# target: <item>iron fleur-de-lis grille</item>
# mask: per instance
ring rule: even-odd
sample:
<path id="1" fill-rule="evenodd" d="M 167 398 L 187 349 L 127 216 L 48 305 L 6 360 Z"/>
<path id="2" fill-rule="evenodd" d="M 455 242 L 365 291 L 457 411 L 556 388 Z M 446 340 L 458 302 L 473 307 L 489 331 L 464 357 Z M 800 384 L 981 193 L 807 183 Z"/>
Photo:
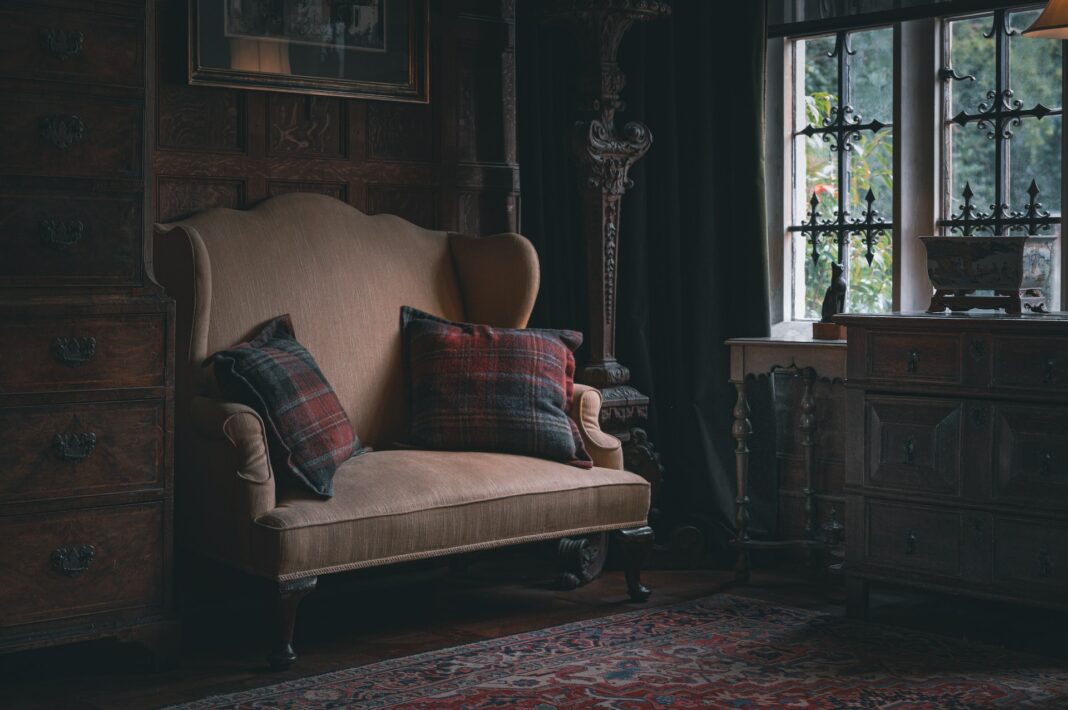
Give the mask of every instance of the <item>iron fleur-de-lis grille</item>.
<path id="1" fill-rule="evenodd" d="M 975 195 L 970 182 L 966 182 L 962 192 L 963 202 L 957 206 L 959 211 L 937 222 L 944 233 L 972 236 L 980 232 L 994 236 L 1002 236 L 1009 232 L 1024 232 L 1031 237 L 1060 222 L 1060 215 L 1045 210 L 1037 198 L 1041 191 L 1034 178 L 1029 182 L 1027 204 L 1020 210 L 1012 210 L 1009 203 L 1009 179 L 1010 159 L 1008 144 L 1014 137 L 1013 129 L 1020 127 L 1025 119 L 1041 120 L 1046 117 L 1061 115 L 1061 108 L 1052 109 L 1038 102 L 1026 109 L 1022 101 L 1016 98 L 1010 86 L 1010 38 L 1020 33 L 1010 25 L 1008 10 L 997 10 L 992 13 L 992 27 L 982 36 L 995 41 L 995 86 L 984 93 L 986 100 L 977 104 L 975 111 L 961 110 L 946 122 L 965 129 L 972 125 L 995 144 L 994 195 L 987 212 L 972 203 Z M 962 76 L 948 65 L 941 70 L 942 81 L 977 81 L 973 75 Z"/>
<path id="2" fill-rule="evenodd" d="M 850 63 L 846 59 L 856 53 L 850 46 L 848 32 L 837 32 L 834 49 L 826 55 L 837 60 L 837 93 L 839 104 L 832 107 L 819 126 L 808 124 L 797 133 L 809 137 L 820 136 L 836 156 L 837 186 L 839 191 L 837 208 L 834 215 L 826 218 L 820 213 L 820 199 L 814 191 L 809 201 L 810 209 L 804 224 L 792 226 L 788 230 L 804 235 L 811 247 L 811 256 L 814 263 L 818 263 L 820 238 L 834 237 L 838 248 L 838 263 L 846 264 L 848 240 L 850 236 L 861 236 L 865 246 L 865 257 L 870 267 L 873 261 L 879 237 L 892 232 L 893 224 L 884 220 L 874 207 L 876 197 L 870 185 L 864 198 L 866 205 L 862 215 L 854 218 L 848 210 L 846 196 L 849 189 L 849 155 L 865 133 L 874 135 L 893 126 L 877 120 L 866 121 L 848 101 Z"/>
<path id="3" fill-rule="evenodd" d="M 1003 236 L 1007 230 L 1025 230 L 1028 236 L 1035 236 L 1044 231 L 1048 231 L 1052 225 L 1058 223 L 1060 218 L 1043 209 L 1043 205 L 1036 199 L 1041 192 L 1033 178 L 1027 191 L 1029 198 L 1024 210 L 1010 211 L 1008 206 L 1003 203 L 990 206 L 990 212 L 984 212 L 977 209 L 972 203 L 974 196 L 970 183 L 966 182 L 962 195 L 965 201 L 959 206 L 960 211 L 939 223 L 944 229 L 962 236 L 973 236 L 978 231 L 988 231 L 993 236 Z"/>

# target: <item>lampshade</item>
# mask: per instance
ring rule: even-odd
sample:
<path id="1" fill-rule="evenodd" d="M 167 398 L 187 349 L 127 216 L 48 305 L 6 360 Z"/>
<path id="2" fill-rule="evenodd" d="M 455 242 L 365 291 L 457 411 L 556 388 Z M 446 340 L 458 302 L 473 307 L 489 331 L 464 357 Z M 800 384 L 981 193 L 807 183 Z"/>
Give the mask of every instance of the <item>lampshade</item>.
<path id="1" fill-rule="evenodd" d="M 1040 38 L 1068 39 L 1068 0 L 1050 0 L 1045 9 L 1034 23 L 1026 30 L 1022 34 L 1027 37 Z"/>

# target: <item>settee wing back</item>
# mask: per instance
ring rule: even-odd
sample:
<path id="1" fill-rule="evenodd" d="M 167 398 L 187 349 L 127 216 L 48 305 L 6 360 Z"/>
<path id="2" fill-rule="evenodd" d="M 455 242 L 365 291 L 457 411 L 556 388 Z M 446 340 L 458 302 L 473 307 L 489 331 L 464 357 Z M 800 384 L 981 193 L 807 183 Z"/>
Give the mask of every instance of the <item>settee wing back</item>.
<path id="1" fill-rule="evenodd" d="M 323 195 L 289 194 L 269 199 L 248 212 L 217 208 L 175 223 L 157 226 L 152 270 L 177 303 L 177 377 L 179 408 L 193 395 L 211 393 L 211 377 L 200 365 L 211 354 L 251 337 L 266 320 L 289 312 L 298 339 L 311 351 L 336 392 L 364 444 L 386 447 L 402 438 L 404 407 L 399 328 L 399 307 L 406 304 L 453 320 L 466 320 L 469 313 L 495 325 L 525 326 L 537 289 L 537 258 L 528 242 L 517 234 L 487 239 L 482 250 L 475 240 L 419 227 L 393 215 L 368 216 L 340 201 Z"/>

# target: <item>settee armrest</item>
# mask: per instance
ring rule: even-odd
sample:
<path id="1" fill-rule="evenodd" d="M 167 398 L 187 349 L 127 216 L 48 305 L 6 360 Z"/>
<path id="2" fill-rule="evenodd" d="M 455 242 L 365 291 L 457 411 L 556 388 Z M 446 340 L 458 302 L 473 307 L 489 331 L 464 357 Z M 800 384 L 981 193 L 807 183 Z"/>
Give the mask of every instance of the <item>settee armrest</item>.
<path id="1" fill-rule="evenodd" d="M 203 450 L 203 455 L 197 456 L 200 476 L 215 483 L 210 488 L 226 487 L 224 480 L 232 484 L 232 504 L 239 519 L 250 521 L 276 507 L 275 479 L 270 461 L 264 424 L 259 415 L 250 407 L 200 396 L 191 399 L 190 409 L 192 428 L 199 441 L 194 442 L 194 446 Z"/>
<path id="2" fill-rule="evenodd" d="M 599 422 L 599 415 L 602 403 L 601 393 L 592 387 L 575 383 L 569 415 L 579 428 L 584 444 L 593 461 L 595 466 L 620 470 L 624 468 L 621 442 L 615 437 L 601 430 Z"/>

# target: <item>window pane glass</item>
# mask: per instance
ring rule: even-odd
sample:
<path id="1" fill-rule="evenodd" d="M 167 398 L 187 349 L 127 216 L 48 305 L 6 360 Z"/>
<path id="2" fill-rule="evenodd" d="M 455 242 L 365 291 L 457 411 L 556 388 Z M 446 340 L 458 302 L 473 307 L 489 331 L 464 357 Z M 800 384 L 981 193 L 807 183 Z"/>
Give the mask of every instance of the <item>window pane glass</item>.
<path id="1" fill-rule="evenodd" d="M 875 199 L 873 205 L 878 214 L 878 219 L 888 222 L 892 220 L 893 202 L 893 129 L 884 129 L 876 133 L 864 132 L 853 146 L 850 156 L 850 179 L 848 208 L 853 219 L 863 219 L 867 208 L 866 196 L 870 187 Z"/>
<path id="2" fill-rule="evenodd" d="M 1026 38 L 1019 35 L 1009 37 L 1009 59 L 1010 87 L 1014 93 L 1014 99 L 1021 101 L 1024 108 L 1031 108 L 1038 103 L 1052 109 L 1061 107 L 1062 41 L 1037 38 Z M 1041 10 L 1009 13 L 1009 26 L 1018 31 L 1025 29 L 1039 16 Z"/>
<path id="3" fill-rule="evenodd" d="M 849 76 L 850 81 L 849 102 L 864 123 L 876 120 L 889 125 L 893 118 L 893 72 L 887 69 L 893 66 L 893 31 L 890 27 L 876 30 L 850 33 L 850 45 L 855 54 L 846 56 L 850 65 Z"/>
<path id="4" fill-rule="evenodd" d="M 990 212 L 995 196 L 994 181 L 996 173 L 996 143 L 987 137 L 988 131 L 973 124 L 962 126 L 953 124 L 949 128 L 949 158 L 947 162 L 951 167 L 943 208 L 944 214 L 947 218 L 954 214 L 960 214 L 964 200 L 963 195 L 966 185 L 970 186 L 973 195 L 972 204 L 978 212 Z"/>
<path id="5" fill-rule="evenodd" d="M 947 63 L 961 76 L 974 76 L 976 80 L 950 81 L 950 109 L 948 118 L 964 111 L 975 113 L 979 104 L 988 100 L 985 93 L 996 85 L 995 42 L 983 36 L 991 30 L 993 19 L 990 14 L 978 17 L 949 22 L 950 61 Z"/>
<path id="6" fill-rule="evenodd" d="M 1028 188 L 1033 178 L 1040 191 L 1038 201 L 1042 203 L 1043 209 L 1055 214 L 1061 212 L 1061 172 L 1059 163 L 1060 153 L 1062 116 L 1047 116 L 1041 120 L 1030 118 L 1022 119 L 1021 125 L 1013 129 L 1013 138 L 1007 143 L 1010 154 L 1010 184 L 1009 203 L 1013 210 L 1024 210 L 1029 200 Z M 1044 234 L 1053 234 L 1047 230 Z"/>
<path id="7" fill-rule="evenodd" d="M 831 265 L 838 257 L 835 239 L 828 235 L 820 236 L 818 262 L 814 264 L 811 257 L 811 243 L 802 238 L 796 238 L 795 243 L 800 248 L 795 248 L 795 275 L 803 275 L 804 289 L 803 302 L 795 303 L 795 318 L 818 320 L 821 316 L 822 301 L 831 278 Z"/>
<path id="8" fill-rule="evenodd" d="M 799 130 L 807 125 L 821 127 L 831 120 L 831 110 L 838 105 L 837 86 L 837 60 L 828 56 L 835 50 L 835 39 L 833 35 L 798 42 L 797 58 L 804 63 L 804 91 L 799 97 Z M 810 198 L 814 193 L 820 201 L 820 213 L 826 218 L 836 213 L 838 192 L 837 177 L 837 165 L 834 153 L 830 150 L 831 142 L 822 135 L 806 136 L 800 135 L 797 140 L 803 141 L 803 150 L 799 157 L 803 164 L 798 166 L 803 179 L 804 193 L 798 196 L 795 207 L 795 221 L 800 222 L 807 220 Z"/>
<path id="9" fill-rule="evenodd" d="M 865 257 L 866 246 L 862 238 L 852 237 L 851 246 L 850 270 L 848 276 L 847 305 L 846 310 L 850 312 L 871 313 L 889 312 L 892 307 L 892 299 L 893 293 L 892 240 L 889 233 L 876 238 L 873 263 L 869 266 Z"/>
<path id="10" fill-rule="evenodd" d="M 837 60 L 830 56 L 835 48 L 835 37 L 831 35 L 797 42 L 797 55 L 804 67 L 804 84 L 802 98 L 805 103 L 805 117 L 803 122 L 816 126 L 823 126 L 825 120 L 830 118 L 832 106 L 838 105 L 837 86 Z"/>

